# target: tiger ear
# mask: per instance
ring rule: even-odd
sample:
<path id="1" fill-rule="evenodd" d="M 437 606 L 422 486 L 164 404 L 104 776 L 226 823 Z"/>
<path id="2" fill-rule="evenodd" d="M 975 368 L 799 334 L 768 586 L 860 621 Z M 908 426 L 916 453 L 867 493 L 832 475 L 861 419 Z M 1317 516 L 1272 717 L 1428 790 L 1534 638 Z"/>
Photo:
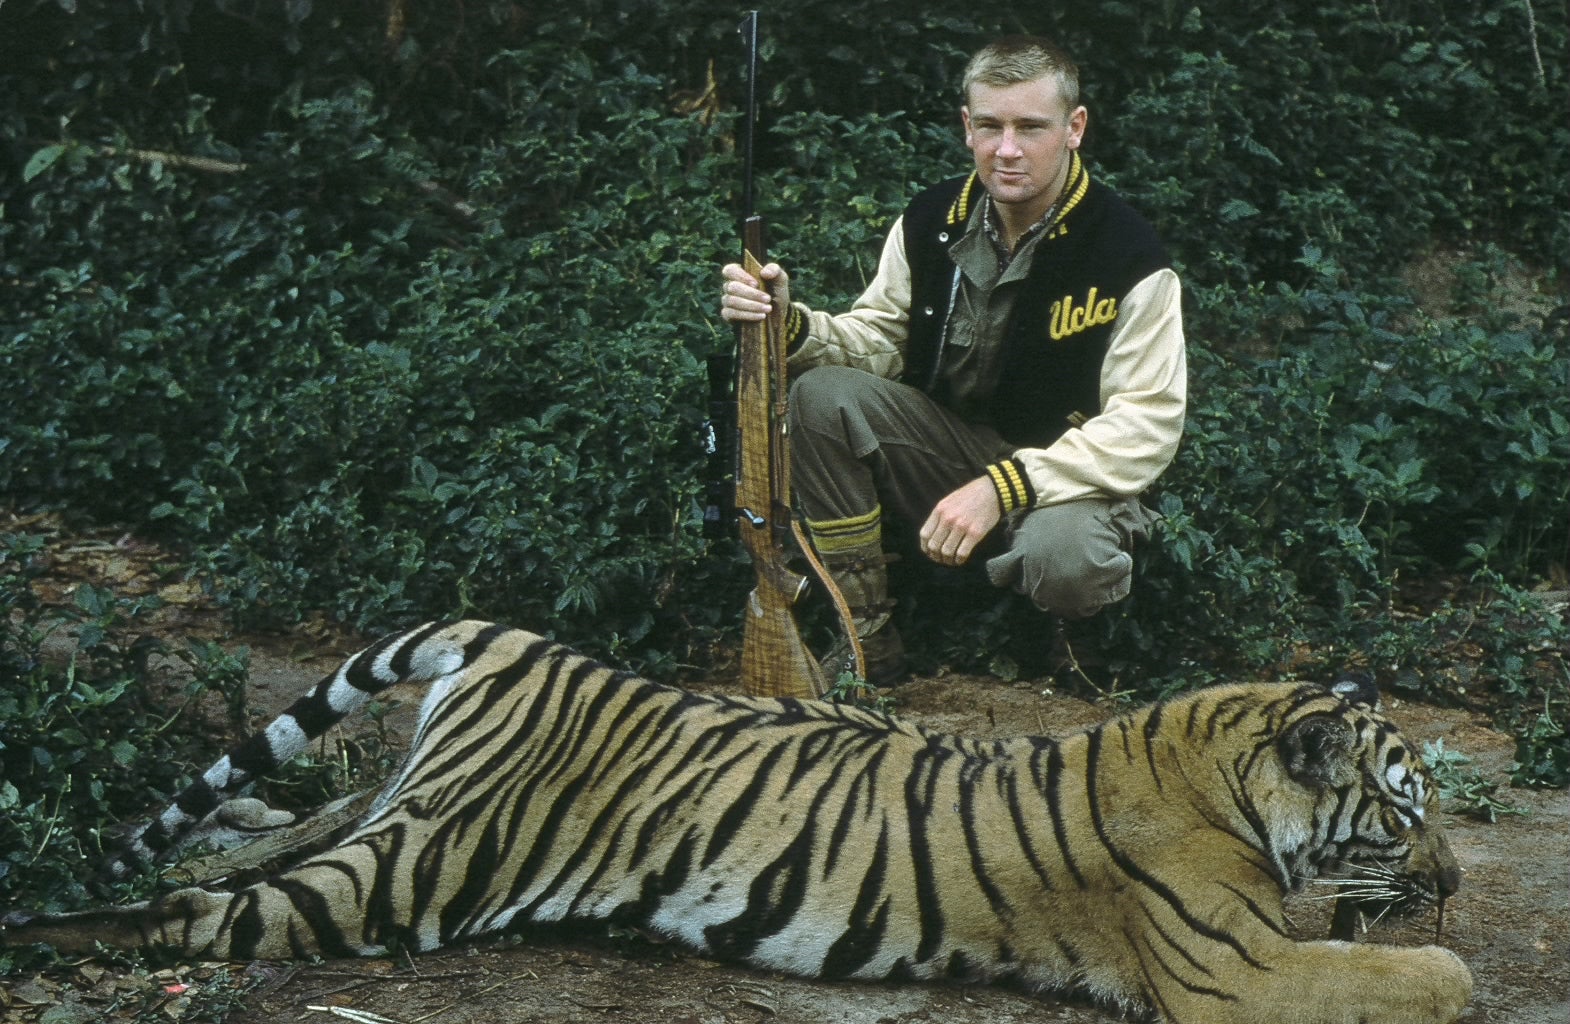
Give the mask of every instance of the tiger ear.
<path id="1" fill-rule="evenodd" d="M 1346 672 L 1328 688 L 1333 694 L 1347 704 L 1361 704 L 1375 710 L 1379 710 L 1380 696 L 1377 686 L 1371 673 L 1360 671 Z"/>
<path id="2" fill-rule="evenodd" d="M 1356 769 L 1352 753 L 1355 737 L 1353 728 L 1341 719 L 1324 715 L 1317 715 L 1294 722 L 1281 736 L 1278 745 L 1284 766 L 1289 776 L 1299 783 L 1315 788 L 1343 783 L 1355 776 Z"/>

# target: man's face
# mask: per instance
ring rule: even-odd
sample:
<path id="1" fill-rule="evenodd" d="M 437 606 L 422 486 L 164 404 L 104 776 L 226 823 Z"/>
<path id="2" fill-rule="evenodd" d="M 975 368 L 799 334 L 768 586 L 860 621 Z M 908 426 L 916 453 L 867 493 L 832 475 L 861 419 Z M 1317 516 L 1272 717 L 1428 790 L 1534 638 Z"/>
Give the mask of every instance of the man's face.
<path id="1" fill-rule="evenodd" d="M 981 182 L 1009 219 L 1021 217 L 1026 225 L 1041 217 L 1064 187 L 1072 151 L 1080 146 L 1088 115 L 1083 105 L 1068 112 L 1060 97 L 1056 77 L 1048 77 L 1004 86 L 972 85 L 962 114 L 967 146 L 971 149 Z"/>

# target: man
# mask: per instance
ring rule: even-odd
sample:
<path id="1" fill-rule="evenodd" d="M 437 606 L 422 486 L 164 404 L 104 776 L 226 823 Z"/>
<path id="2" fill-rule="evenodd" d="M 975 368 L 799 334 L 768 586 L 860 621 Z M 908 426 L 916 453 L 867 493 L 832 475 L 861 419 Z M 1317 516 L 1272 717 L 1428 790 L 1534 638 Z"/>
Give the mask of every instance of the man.
<path id="1" fill-rule="evenodd" d="M 1089 115 L 1079 101 L 1078 70 L 1068 55 L 1044 39 L 1011 36 L 975 54 L 965 71 L 961 117 L 975 172 L 922 191 L 890 230 L 875 279 L 848 312 L 833 316 L 790 301 L 788 274 L 775 263 L 764 267 L 758 282 L 736 264 L 725 266 L 721 316 L 731 322 L 762 319 L 776 300 L 785 306 L 789 349 L 793 483 L 809 534 L 850 604 L 873 684 L 896 680 L 902 672 L 903 646 L 891 619 L 881 525 L 885 507 L 919 527 L 920 551 L 941 566 L 964 566 L 982 541 L 998 530 L 1000 551 L 984 562 L 989 581 L 1028 596 L 1042 610 L 1068 619 L 1087 617 L 1130 591 L 1133 543 L 1146 538 L 1156 517 L 1137 500 L 1176 454 L 1185 415 L 1186 370 L 1179 283 L 1152 228 L 1111 190 L 1091 179 L 1078 153 Z"/>

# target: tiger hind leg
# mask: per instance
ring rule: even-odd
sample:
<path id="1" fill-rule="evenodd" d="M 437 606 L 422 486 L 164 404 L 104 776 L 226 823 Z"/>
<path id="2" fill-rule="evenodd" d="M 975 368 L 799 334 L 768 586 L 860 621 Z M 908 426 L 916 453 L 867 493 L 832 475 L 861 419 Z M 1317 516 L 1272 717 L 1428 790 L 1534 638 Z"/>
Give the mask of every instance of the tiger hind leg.
<path id="1" fill-rule="evenodd" d="M 395 908 L 408 902 L 387 893 L 387 877 L 377 870 L 392 860 L 369 838 L 333 848 L 285 872 L 237 889 L 197 886 L 178 889 L 152 901 L 62 914 L 10 913 L 0 920 L 0 946 L 46 943 L 65 953 L 92 953 L 100 946 L 118 949 L 160 949 L 185 958 L 212 958 L 237 960 L 380 955 L 394 948 L 428 949 L 438 944 L 433 936 L 418 937 L 399 917 Z"/>

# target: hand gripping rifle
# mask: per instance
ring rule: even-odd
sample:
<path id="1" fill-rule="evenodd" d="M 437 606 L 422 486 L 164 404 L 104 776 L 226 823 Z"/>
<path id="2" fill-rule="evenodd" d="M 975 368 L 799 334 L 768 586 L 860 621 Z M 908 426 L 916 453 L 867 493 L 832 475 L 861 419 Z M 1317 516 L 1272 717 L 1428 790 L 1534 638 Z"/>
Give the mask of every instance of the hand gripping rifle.
<path id="1" fill-rule="evenodd" d="M 808 579 L 787 568 L 787 538 L 792 537 L 834 602 L 850 638 L 857 676 L 866 677 L 862 654 L 845 600 L 816 556 L 792 510 L 790 486 L 790 452 L 787 431 L 788 391 L 784 328 L 786 312 L 777 302 L 764 322 L 738 324 L 735 385 L 736 431 L 735 504 L 741 540 L 753 562 L 757 582 L 745 610 L 741 672 L 744 691 L 757 696 L 819 697 L 828 689 L 822 668 L 804 644 L 792 608 L 808 588 Z M 753 210 L 753 135 L 757 111 L 758 14 L 754 10 L 740 26 L 748 44 L 747 112 L 744 120 L 743 267 L 760 282 L 765 258 L 761 218 Z"/>

